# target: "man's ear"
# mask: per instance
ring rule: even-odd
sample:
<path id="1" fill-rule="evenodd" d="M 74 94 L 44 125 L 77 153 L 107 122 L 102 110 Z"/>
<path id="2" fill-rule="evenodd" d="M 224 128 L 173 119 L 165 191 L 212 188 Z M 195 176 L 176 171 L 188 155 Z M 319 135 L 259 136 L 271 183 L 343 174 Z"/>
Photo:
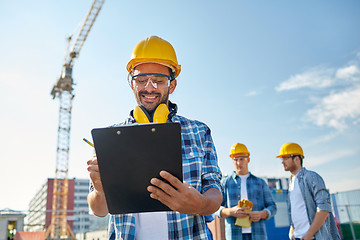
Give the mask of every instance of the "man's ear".
<path id="1" fill-rule="evenodd" d="M 133 81 L 130 81 L 130 85 L 132 89 L 133 91 L 134 89 Z"/>
<path id="2" fill-rule="evenodd" d="M 177 80 L 175 79 L 171 81 L 170 84 L 169 94 L 173 93 L 173 92 L 175 89 L 177 85 Z"/>

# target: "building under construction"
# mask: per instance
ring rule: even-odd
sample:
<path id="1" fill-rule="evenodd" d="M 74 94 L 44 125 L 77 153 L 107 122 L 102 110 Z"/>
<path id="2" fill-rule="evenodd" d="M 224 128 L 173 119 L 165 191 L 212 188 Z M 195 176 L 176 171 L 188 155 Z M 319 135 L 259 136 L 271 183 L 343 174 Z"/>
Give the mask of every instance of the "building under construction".
<path id="1" fill-rule="evenodd" d="M 67 210 L 67 223 L 71 230 L 74 234 L 87 232 L 91 230 L 90 223 L 93 216 L 89 215 L 89 209 L 87 201 L 87 195 L 89 191 L 89 179 L 69 179 L 68 182 Z M 47 179 L 47 180 L 32 199 L 29 205 L 29 213 L 26 218 L 25 230 L 33 232 L 44 231 L 49 227 L 51 223 L 52 211 L 53 193 L 54 179 Z"/>

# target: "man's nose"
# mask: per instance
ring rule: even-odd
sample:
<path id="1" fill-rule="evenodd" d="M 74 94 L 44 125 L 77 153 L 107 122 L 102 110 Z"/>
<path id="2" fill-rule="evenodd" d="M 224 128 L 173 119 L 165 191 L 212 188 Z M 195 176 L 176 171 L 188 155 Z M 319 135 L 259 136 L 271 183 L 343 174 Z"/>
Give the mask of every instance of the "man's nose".
<path id="1" fill-rule="evenodd" d="M 149 78 L 144 88 L 147 89 L 145 88 L 152 89 L 157 89 L 157 84 L 152 82 L 151 78 L 150 80 Z"/>

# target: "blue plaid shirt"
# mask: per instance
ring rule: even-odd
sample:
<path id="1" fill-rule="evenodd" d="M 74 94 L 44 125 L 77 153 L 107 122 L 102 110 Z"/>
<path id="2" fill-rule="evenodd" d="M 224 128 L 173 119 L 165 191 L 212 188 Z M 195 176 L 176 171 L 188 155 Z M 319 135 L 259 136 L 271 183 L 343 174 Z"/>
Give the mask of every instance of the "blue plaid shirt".
<path id="1" fill-rule="evenodd" d="M 212 140 L 210 129 L 204 123 L 188 119 L 175 114 L 171 119 L 172 122 L 176 122 L 181 124 L 182 155 L 183 163 L 183 179 L 202 194 L 210 188 L 217 188 L 221 193 L 221 187 L 220 182 L 221 176 L 221 172 L 218 166 L 216 150 Z M 209 233 L 206 225 L 204 216 L 183 214 L 173 211 L 167 212 L 168 228 L 168 236 L 169 240 L 180 239 L 192 239 L 196 240 L 205 239 L 209 239 Z M 130 240 L 135 239 L 135 214 L 110 215 L 109 226 L 109 239 L 115 239 Z M 126 121 L 115 126 L 134 124 L 135 121 L 131 115 Z M 176 106 L 174 103 L 169 105 L 175 107 L 172 111 L 176 111 Z"/>
<path id="2" fill-rule="evenodd" d="M 253 203 L 253 211 L 265 211 L 269 214 L 267 219 L 263 219 L 257 222 L 253 222 L 251 225 L 251 230 L 252 240 L 266 240 L 267 238 L 265 223 L 265 220 L 269 219 L 276 214 L 277 208 L 272 196 L 270 190 L 268 186 L 264 180 L 255 176 L 250 173 L 249 177 L 247 179 L 246 183 L 248 196 L 248 200 Z M 239 176 L 234 172 L 230 175 L 225 177 L 221 180 L 221 184 L 223 189 L 223 201 L 219 210 L 215 214 L 216 216 L 221 217 L 220 214 L 221 210 L 225 207 L 230 208 L 238 205 L 238 201 L 241 200 L 240 194 L 241 192 L 241 180 Z M 226 239 L 235 239 L 242 240 L 242 227 L 235 225 L 236 217 L 226 217 L 225 220 L 225 229 Z"/>

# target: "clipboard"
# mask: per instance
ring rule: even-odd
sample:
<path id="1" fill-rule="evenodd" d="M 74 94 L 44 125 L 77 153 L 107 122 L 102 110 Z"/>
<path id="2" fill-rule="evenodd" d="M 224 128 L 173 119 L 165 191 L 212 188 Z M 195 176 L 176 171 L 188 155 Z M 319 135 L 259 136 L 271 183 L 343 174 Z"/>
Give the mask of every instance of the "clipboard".
<path id="1" fill-rule="evenodd" d="M 157 200 L 151 198 L 147 188 L 150 184 L 150 180 L 155 177 L 161 179 L 159 174 L 161 170 L 166 170 L 183 182 L 182 165 L 181 140 L 181 127 L 179 123 L 166 123 L 158 124 L 150 123 L 152 124 L 130 125 L 106 128 L 96 128 L 91 131 L 98 161 L 100 175 L 108 207 L 109 213 L 116 214 L 146 212 L 163 211 L 172 211 L 168 207 Z"/>

